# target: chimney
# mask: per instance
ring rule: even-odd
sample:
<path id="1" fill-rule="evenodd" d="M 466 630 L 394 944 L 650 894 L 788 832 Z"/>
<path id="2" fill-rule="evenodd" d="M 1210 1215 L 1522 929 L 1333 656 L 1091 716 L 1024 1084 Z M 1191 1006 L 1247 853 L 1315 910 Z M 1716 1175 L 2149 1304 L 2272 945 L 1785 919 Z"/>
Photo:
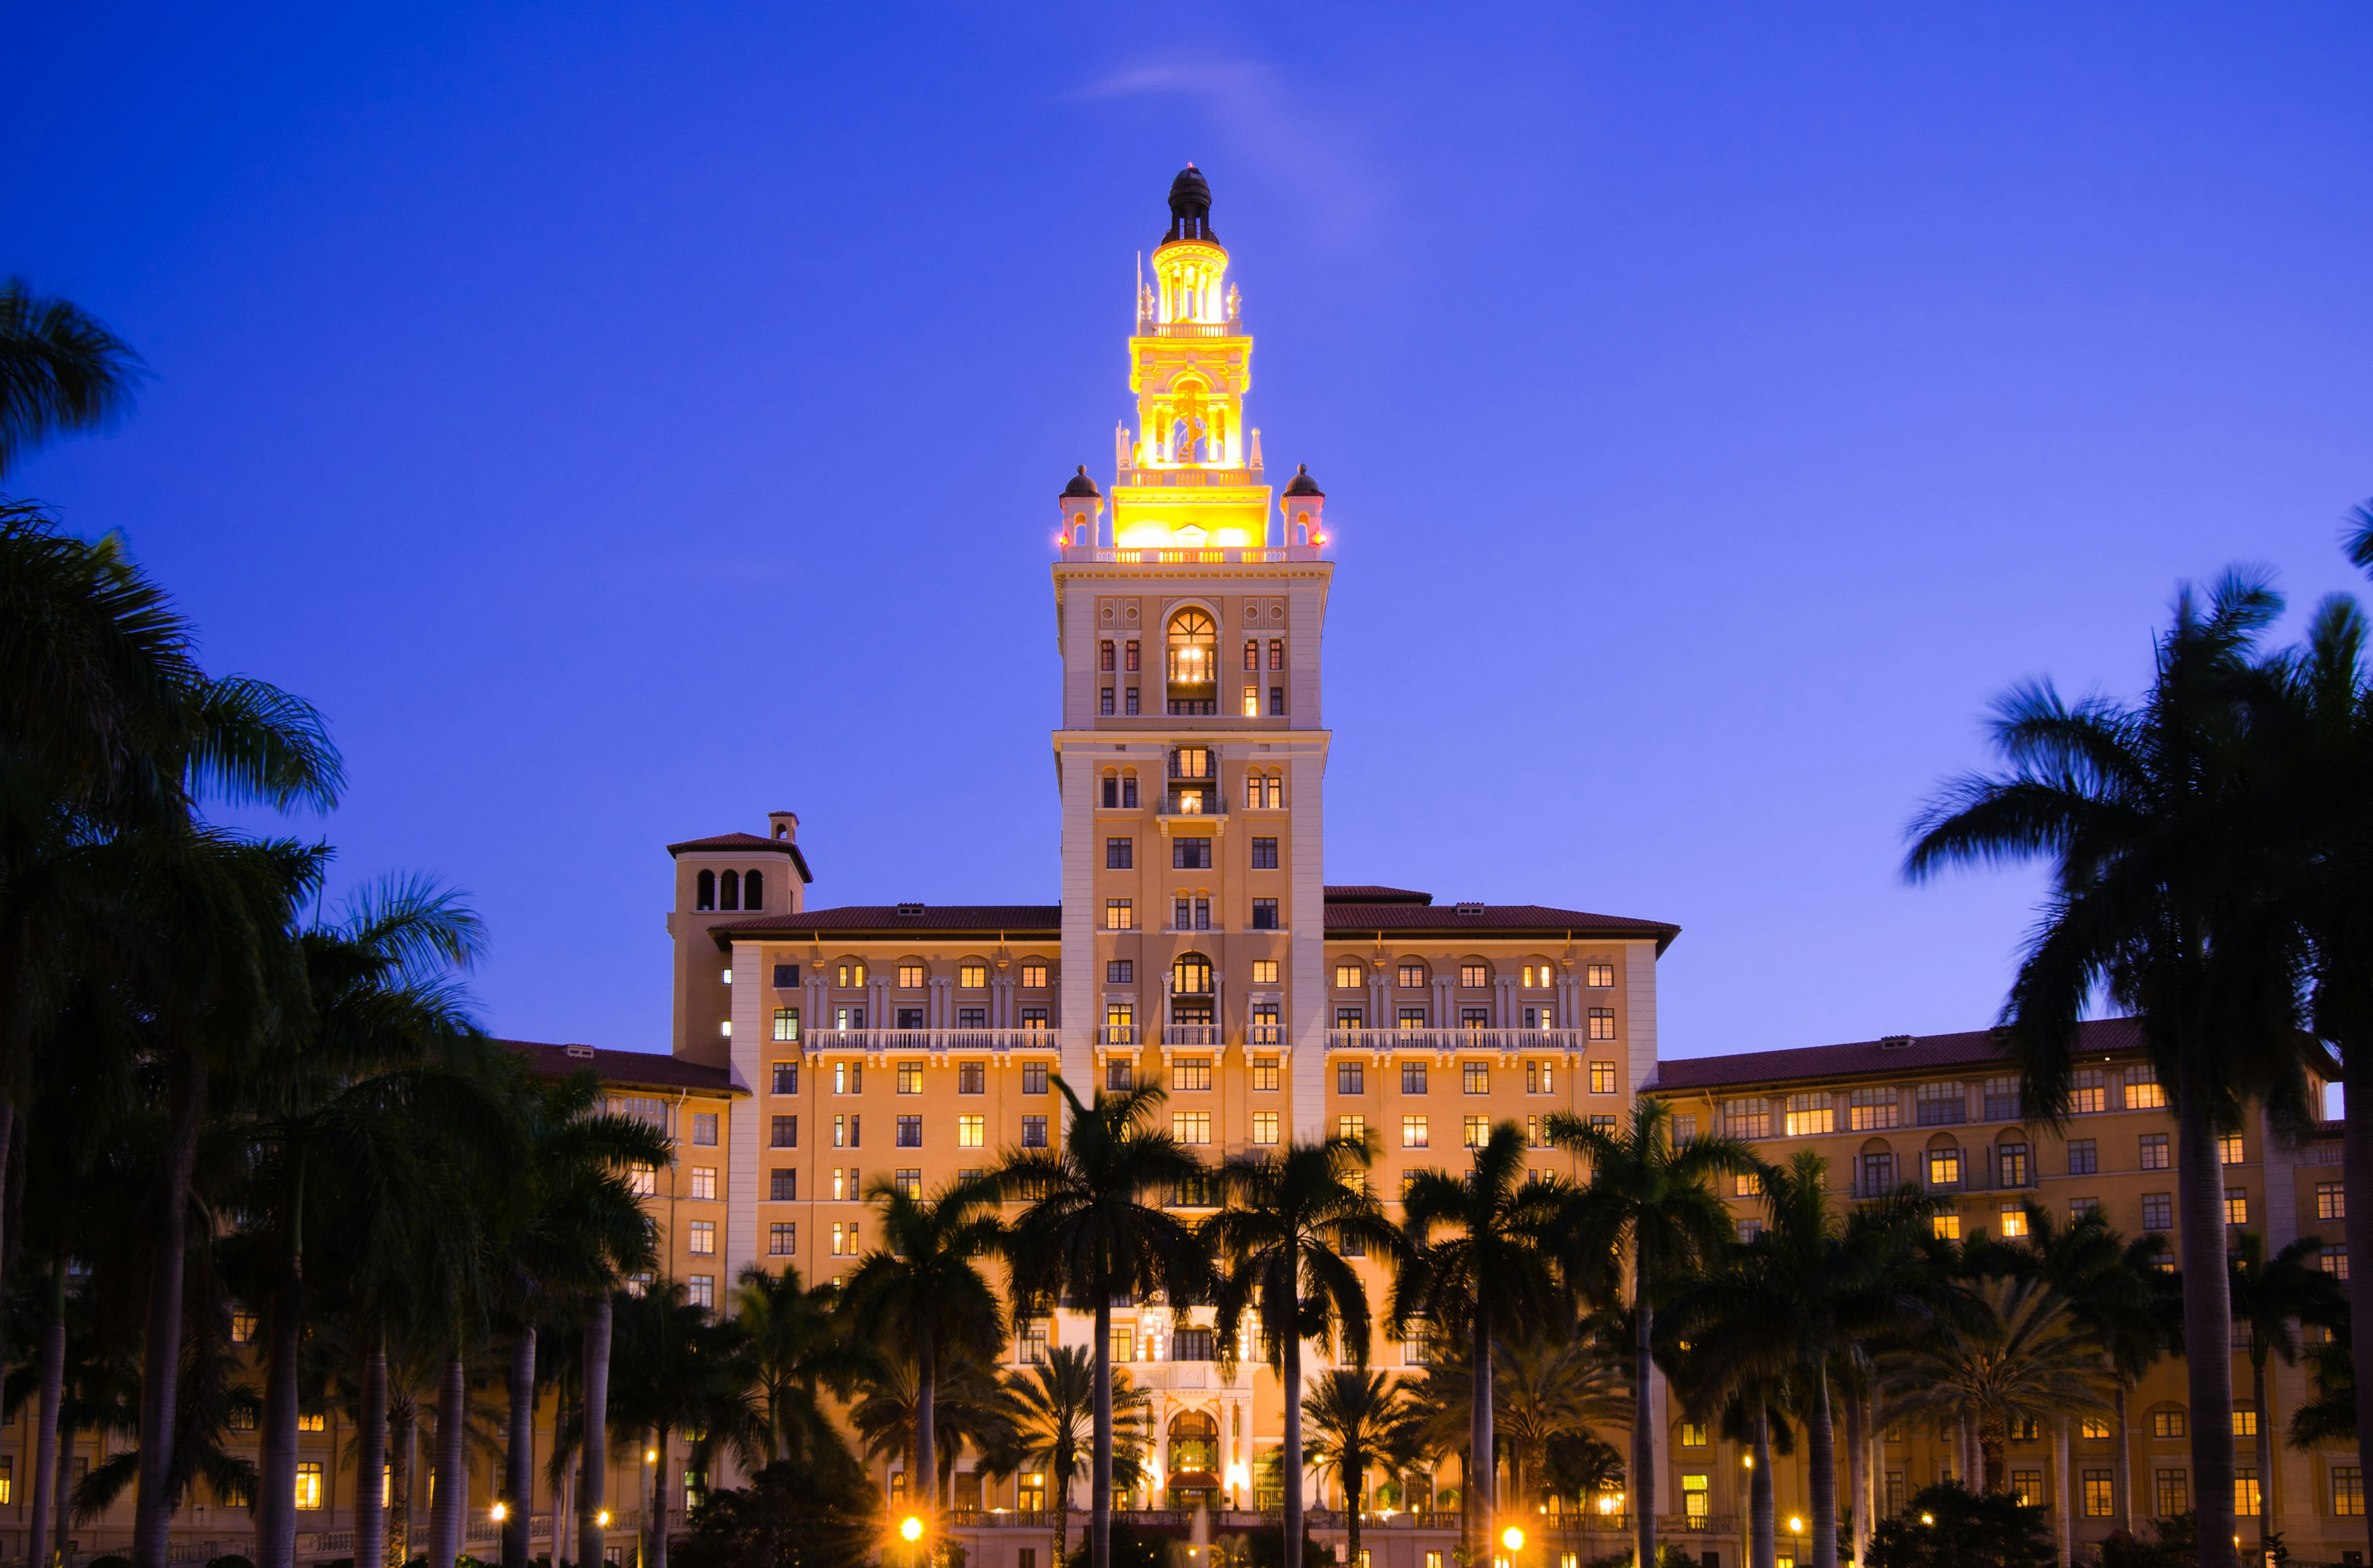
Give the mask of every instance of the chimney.
<path id="1" fill-rule="evenodd" d="M 770 828 L 769 837 L 776 841 L 796 842 L 799 819 L 795 813 L 786 810 L 768 813 Z"/>

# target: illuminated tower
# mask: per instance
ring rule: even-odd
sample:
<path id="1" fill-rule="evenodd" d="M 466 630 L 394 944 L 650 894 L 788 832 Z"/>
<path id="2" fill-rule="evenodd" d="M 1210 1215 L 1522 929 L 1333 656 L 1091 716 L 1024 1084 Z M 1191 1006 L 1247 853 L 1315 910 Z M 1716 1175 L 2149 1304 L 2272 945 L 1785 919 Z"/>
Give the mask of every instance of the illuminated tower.
<path id="1" fill-rule="evenodd" d="M 1272 1140 L 1280 1128 L 1315 1137 L 1324 1122 L 1323 779 L 1329 740 L 1321 711 L 1320 645 L 1332 564 L 1324 558 L 1323 492 L 1302 471 L 1277 496 L 1265 481 L 1259 433 L 1244 422 L 1251 354 L 1225 250 L 1210 229 L 1210 188 L 1190 164 L 1170 189 L 1171 225 L 1139 286 L 1128 366 L 1138 427 L 1117 429 L 1111 506 L 1082 467 L 1062 492 L 1054 576 L 1063 669 L 1062 721 L 1053 737 L 1064 809 L 1061 1011 L 1065 1077 L 1077 1086 L 1131 1078 L 1192 1085 L 1208 1061 L 1214 1092 L 1172 1102 L 1219 1150 Z"/>

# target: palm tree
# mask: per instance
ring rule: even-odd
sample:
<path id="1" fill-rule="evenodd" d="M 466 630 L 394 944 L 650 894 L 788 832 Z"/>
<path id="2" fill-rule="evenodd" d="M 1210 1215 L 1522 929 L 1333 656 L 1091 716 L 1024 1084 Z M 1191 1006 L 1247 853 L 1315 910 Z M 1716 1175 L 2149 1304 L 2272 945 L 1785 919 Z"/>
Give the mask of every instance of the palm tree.
<path id="1" fill-rule="evenodd" d="M 1200 1234 L 1220 1261 L 1215 1330 L 1224 1361 L 1233 1362 L 1247 1311 L 1255 1311 L 1267 1338 L 1266 1355 L 1287 1390 L 1284 1433 L 1283 1561 L 1286 1568 L 1301 1568 L 1303 1539 L 1302 1355 L 1303 1339 L 1315 1338 L 1325 1353 L 1365 1369 L 1370 1351 L 1370 1311 L 1363 1284 L 1345 1251 L 1393 1256 L 1401 1239 L 1367 1185 L 1365 1172 L 1374 1150 L 1365 1140 L 1338 1138 L 1292 1143 L 1279 1154 L 1252 1149 L 1225 1160 L 1216 1176 L 1222 1208 L 1204 1222 Z"/>
<path id="2" fill-rule="evenodd" d="M 1926 1335 L 1879 1358 L 1886 1421 L 1969 1422 L 1977 1435 L 1983 1474 L 1971 1476 L 1985 1490 L 1999 1489 L 2010 1433 L 2029 1423 L 2043 1425 L 2109 1412 L 2110 1376 L 2095 1344 L 2075 1318 L 2067 1300 L 2038 1278 L 1983 1279 L 1966 1288 L 1965 1310 L 1940 1312 Z"/>
<path id="3" fill-rule="evenodd" d="M 35 296 L 21 278 L 0 282 L 0 475 L 55 434 L 98 426 L 126 409 L 142 371 L 140 358 L 101 323 L 64 298 Z"/>
<path id="4" fill-rule="evenodd" d="M 727 1446 L 754 1463 L 762 1451 L 763 1419 L 756 1406 L 741 1328 L 730 1320 L 713 1320 L 707 1308 L 689 1303 L 684 1285 L 672 1282 L 616 1301 L 616 1339 L 609 1397 L 621 1434 L 642 1434 L 649 1444 L 644 1457 L 653 1478 L 645 1516 L 644 1568 L 666 1568 L 668 1479 L 672 1462 L 672 1438 L 678 1433 L 697 1432 L 704 1451 Z"/>
<path id="5" fill-rule="evenodd" d="M 766 1451 L 770 1460 L 801 1458 L 840 1442 L 821 1400 L 826 1388 L 845 1398 L 851 1381 L 869 1367 L 871 1354 L 837 1331 L 837 1282 L 809 1288 L 794 1264 L 774 1273 L 755 1264 L 746 1267 L 738 1283 L 734 1314 L 747 1337 L 747 1353 L 756 1376 L 766 1423 Z"/>
<path id="6" fill-rule="evenodd" d="M 1092 1452 L 1094 1436 L 1097 1374 L 1093 1353 L 1076 1345 L 1051 1348 L 1039 1365 L 1008 1374 L 1007 1384 L 1017 1411 L 1020 1459 L 1041 1467 L 1054 1495 L 1055 1539 L 1053 1564 L 1064 1563 L 1069 1556 L 1068 1527 L 1071 1487 L 1083 1454 Z M 1112 1369 L 1113 1471 L 1116 1484 L 1126 1491 L 1141 1482 L 1149 1396 L 1132 1387 L 1125 1368 Z"/>
<path id="7" fill-rule="evenodd" d="M 2253 1098 L 2291 1119 L 2304 1113 L 2297 950 L 2276 909 L 2287 819 L 2274 806 L 2283 772 L 2269 738 L 2281 710 L 2279 679 L 2252 662 L 2259 638 L 2283 603 L 2262 580 L 2228 573 L 2203 608 L 2187 587 L 2179 597 L 2174 625 L 2157 640 L 2156 678 L 2143 702 L 2130 708 L 2102 697 L 2067 704 L 2047 683 L 2019 687 L 1999 703 L 1994 741 L 2009 771 L 1949 784 L 1917 822 L 1905 874 L 1921 880 L 1952 865 L 2051 859 L 2056 886 L 2003 1014 L 2031 1115 L 2052 1125 L 2067 1111 L 2080 1015 L 2098 989 L 2137 1016 L 2145 1048 L 2176 1103 L 2180 1227 L 2186 1257 L 2215 1260 L 2226 1246 L 2217 1135 Z M 2233 1449 L 2230 1423 L 2201 1419 L 2190 1424 L 2203 1568 L 2231 1568 Z M 2184 1273 L 2185 1342 L 2199 1348 L 2229 1343 L 2230 1307 L 2226 1272 L 2210 1266 Z M 2230 1358 L 2204 1352 L 2188 1357 L 2191 1409 L 2204 1412 L 2231 1408 Z"/>
<path id="8" fill-rule="evenodd" d="M 2299 1357 L 2296 1324 L 2309 1323 L 2330 1326 L 2342 1322 L 2347 1312 L 2347 1297 L 2335 1278 L 2320 1270 L 2320 1238 L 2308 1237 L 2290 1244 L 2268 1259 L 2262 1236 L 2252 1231 L 2239 1234 L 2228 1265 L 2235 1321 L 2249 1328 L 2253 1403 L 2256 1413 L 2256 1464 L 2260 1485 L 2258 1524 L 2262 1552 L 2270 1552 L 2275 1476 L 2273 1455 L 2274 1415 L 2266 1370 L 2269 1354 L 2278 1355 L 2285 1365 L 2296 1365 Z"/>
<path id="9" fill-rule="evenodd" d="M 848 1327 L 876 1339 L 884 1350 L 912 1361 L 915 1373 L 915 1406 L 908 1469 L 910 1503 L 923 1513 L 927 1529 L 937 1511 L 935 1399 L 937 1379 L 941 1364 L 961 1355 L 992 1362 L 1004 1341 L 1004 1312 L 977 1263 L 996 1251 L 1005 1237 L 995 1180 L 958 1179 L 928 1198 L 878 1178 L 867 1195 L 882 1210 L 879 1244 L 840 1283 L 840 1315 Z"/>
<path id="10" fill-rule="evenodd" d="M 1392 1289 L 1388 1320 L 1402 1338 L 1420 1323 L 1447 1331 L 1464 1330 L 1469 1346 L 1473 1394 L 1463 1503 L 1469 1540 L 1492 1526 L 1496 1504 L 1492 1403 L 1494 1340 L 1549 1320 L 1561 1294 L 1554 1260 L 1561 1244 L 1560 1223 L 1572 1190 L 1557 1179 L 1526 1180 L 1526 1132 L 1514 1121 L 1502 1121 L 1472 1151 L 1470 1169 L 1462 1177 L 1436 1169 L 1411 1172 L 1403 1191 L 1405 1253 Z M 1453 1227 L 1437 1237 L 1436 1227 Z"/>
<path id="11" fill-rule="evenodd" d="M 1572 1439 L 1591 1437 L 1602 1426 L 1626 1424 L 1634 1418 L 1634 1400 L 1624 1356 L 1616 1347 L 1631 1342 L 1621 1324 L 1596 1322 L 1586 1318 L 1512 1341 L 1503 1339 L 1495 1350 L 1495 1434 L 1508 1470 L 1509 1487 L 1518 1507 L 1537 1503 L 1551 1493 L 1549 1484 L 1552 1453 Z"/>
<path id="12" fill-rule="evenodd" d="M 1636 1562 L 1652 1565 L 1656 1560 L 1654 1423 L 1651 1410 L 1654 1312 L 1656 1295 L 1700 1270 L 1732 1238 L 1729 1214 L 1712 1186 L 1716 1177 L 1758 1169 L 1760 1164 L 1748 1146 L 1722 1137 L 1701 1137 L 1677 1147 L 1671 1138 L 1671 1109 L 1663 1100 L 1644 1098 L 1634 1103 L 1630 1128 L 1619 1135 L 1563 1111 L 1549 1119 L 1549 1142 L 1586 1158 L 1591 1173 L 1576 1197 L 1566 1244 L 1570 1269 L 1580 1276 L 1611 1266 L 1628 1247 L 1631 1258 L 1631 1384 L 1634 1393 L 1629 1486 Z"/>
<path id="13" fill-rule="evenodd" d="M 1337 1479 L 1343 1496 L 1348 1535 L 1347 1562 L 1360 1562 L 1360 1532 L 1368 1473 L 1410 1450 L 1419 1417 L 1402 1383 L 1363 1369 L 1334 1368 L 1318 1376 L 1302 1404 L 1314 1435 L 1308 1446 L 1309 1462 L 1317 1469 Z"/>
<path id="14" fill-rule="evenodd" d="M 1194 1231 L 1162 1206 L 1163 1200 L 1203 1169 L 1185 1145 L 1152 1121 L 1165 1096 L 1151 1084 L 1121 1094 L 1098 1093 L 1083 1105 L 1067 1082 L 1054 1076 L 1070 1109 L 1059 1152 L 1021 1151 L 1009 1155 L 1000 1172 L 1006 1194 L 1027 1204 L 1011 1225 L 1006 1249 L 1018 1316 L 1058 1299 L 1086 1300 L 1095 1318 L 1095 1395 L 1091 1498 L 1091 1568 L 1110 1568 L 1113 1453 L 1111 1313 L 1116 1296 L 1163 1293 L 1175 1307 L 1200 1298 L 1210 1278 L 1209 1260 Z"/>
<path id="15" fill-rule="evenodd" d="M 968 1443 L 982 1458 L 984 1470 L 1008 1465 L 1022 1446 L 1022 1412 L 993 1368 L 966 1352 L 958 1352 L 941 1364 L 933 1394 L 935 1446 L 929 1466 L 918 1474 L 909 1468 L 902 1471 L 910 1513 L 935 1516 L 949 1491 L 956 1462 Z M 859 1381 L 859 1393 L 848 1413 L 869 1458 L 911 1467 L 917 1459 L 912 1441 L 918 1411 L 918 1380 L 913 1361 L 877 1362 Z"/>

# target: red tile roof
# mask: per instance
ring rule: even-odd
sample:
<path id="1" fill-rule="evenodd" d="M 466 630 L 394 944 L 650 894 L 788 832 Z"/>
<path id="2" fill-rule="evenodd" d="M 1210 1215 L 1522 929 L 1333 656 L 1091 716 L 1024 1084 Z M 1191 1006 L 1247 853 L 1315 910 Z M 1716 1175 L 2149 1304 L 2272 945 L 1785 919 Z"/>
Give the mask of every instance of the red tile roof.
<path id="1" fill-rule="evenodd" d="M 754 852 L 770 852 L 788 854 L 797 866 L 804 882 L 812 883 L 814 878 L 797 842 L 785 839 L 775 839 L 738 831 L 672 843 L 666 846 L 670 855 L 674 856 L 689 851 L 749 853 Z"/>
<path id="2" fill-rule="evenodd" d="M 544 1076 L 558 1077 L 590 1069 L 605 1083 L 626 1086 L 688 1090 L 719 1094 L 749 1094 L 747 1086 L 737 1082 L 730 1067 L 706 1065 L 660 1052 L 590 1048 L 587 1046 L 502 1040 L 495 1042 L 526 1059 L 532 1071 Z"/>
<path id="3" fill-rule="evenodd" d="M 2005 1057 L 1992 1030 L 1920 1037 L 1909 1037 L 1720 1056 L 1663 1060 L 1644 1089 L 1651 1092 L 1673 1093 L 1720 1087 L 1737 1087 L 1850 1076 L 2004 1064 Z M 2133 1017 L 2090 1021 L 2080 1026 L 2080 1043 L 2086 1052 L 2127 1053 L 2140 1050 L 2139 1029 Z"/>
<path id="4" fill-rule="evenodd" d="M 1543 939 L 1553 934 L 1578 938 L 1654 938 L 1660 953 L 1679 932 L 1668 923 L 1531 905 L 1432 906 L 1420 902 L 1337 902 L 1326 907 L 1326 929 L 1330 937 L 1354 937 L 1374 933 Z M 850 940 L 899 935 L 1046 937 L 1060 935 L 1060 905 L 992 906 L 892 905 L 812 910 L 797 914 L 764 914 L 718 922 L 708 928 L 720 947 L 729 947 L 733 937 L 770 936 L 789 940 L 831 934 Z"/>
<path id="5" fill-rule="evenodd" d="M 1431 905 L 1432 894 L 1375 885 L 1329 885 L 1324 888 L 1324 900 L 1327 903 L 1402 903 Z"/>

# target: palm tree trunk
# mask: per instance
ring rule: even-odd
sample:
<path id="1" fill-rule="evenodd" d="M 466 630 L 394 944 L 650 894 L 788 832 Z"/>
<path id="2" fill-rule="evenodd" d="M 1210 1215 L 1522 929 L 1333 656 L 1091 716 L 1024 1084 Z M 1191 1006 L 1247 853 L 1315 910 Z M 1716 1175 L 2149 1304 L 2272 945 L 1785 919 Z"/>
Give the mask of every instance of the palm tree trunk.
<path id="1" fill-rule="evenodd" d="M 1496 1518 L 1496 1456 L 1493 1422 L 1494 1376 L 1490 1314 L 1484 1303 L 1477 1302 L 1473 1343 L 1469 1453 L 1465 1467 L 1470 1511 L 1480 1551 L 1488 1554 L 1496 1538 L 1493 1527 Z"/>
<path id="2" fill-rule="evenodd" d="M 73 1483 L 71 1459 L 77 1431 L 70 1423 L 61 1429 L 60 1459 L 56 1472 L 53 1504 L 54 1522 L 52 1531 L 52 1556 L 62 1564 L 65 1560 L 69 1539 L 68 1532 L 72 1516 Z"/>
<path id="3" fill-rule="evenodd" d="M 1813 1568 L 1838 1568 L 1836 1472 L 1833 1423 L 1827 1368 L 1817 1365 L 1812 1369 L 1814 1401 L 1809 1423 L 1809 1499 Z"/>
<path id="4" fill-rule="evenodd" d="M 583 1434 L 580 1446 L 581 1482 L 577 1502 L 579 1568 L 598 1568 L 606 1561 L 603 1512 L 607 1446 L 606 1408 L 613 1322 L 613 1299 L 605 1289 L 597 1294 L 583 1333 L 581 1378 L 584 1394 Z"/>
<path id="5" fill-rule="evenodd" d="M 301 1239 L 303 1181 L 301 1161 L 291 1179 L 292 1196 L 287 1229 L 286 1270 L 275 1295 L 263 1414 L 257 1505 L 255 1512 L 255 1561 L 259 1568 L 293 1568 L 295 1554 L 295 1485 L 298 1445 L 298 1386 L 303 1291 Z"/>
<path id="6" fill-rule="evenodd" d="M 1057 1489 L 1055 1511 L 1055 1554 L 1050 1568 L 1065 1568 L 1068 1552 L 1068 1530 L 1069 1497 L 1072 1477 L 1068 1470 L 1050 1472 L 1048 1478 Z"/>
<path id="7" fill-rule="evenodd" d="M 2058 1560 L 2062 1568 L 2074 1568 L 2074 1518 L 2073 1499 L 2070 1493 L 2071 1473 L 2071 1448 L 2067 1422 L 2063 1419 L 2054 1423 L 2052 1438 L 2054 1474 L 2052 1481 Z"/>
<path id="8" fill-rule="evenodd" d="M 391 1451 L 389 1464 L 390 1515 L 384 1568 L 402 1568 L 410 1562 L 413 1529 L 412 1493 L 417 1449 L 417 1404 L 409 1397 L 394 1410 L 391 1422 Z M 364 1568 L 359 1558 L 356 1568 Z"/>
<path id="9" fill-rule="evenodd" d="M 506 1506 L 500 1546 L 502 1568 L 528 1568 L 533 1493 L 533 1433 L 536 1330 L 531 1326 L 521 1329 L 514 1340 L 509 1372 L 506 1464 L 503 1502 Z"/>
<path id="10" fill-rule="evenodd" d="M 181 1053 L 172 1071 L 172 1119 L 151 1270 L 144 1340 L 137 1494 L 131 1556 L 134 1568 L 167 1568 L 173 1503 L 170 1482 L 178 1410 L 178 1388 L 182 1335 L 184 1261 L 188 1244 L 188 1213 L 199 1133 L 205 1115 L 205 1069 L 186 1051 Z"/>
<path id="11" fill-rule="evenodd" d="M 1875 1389 L 1866 1388 L 1862 1398 L 1865 1450 L 1865 1474 L 1863 1502 L 1864 1510 L 1859 1538 L 1857 1562 L 1863 1560 L 1876 1527 L 1879 1501 L 1880 1471 L 1883 1456 L 1881 1430 L 1877 1419 Z"/>
<path id="12" fill-rule="evenodd" d="M 1360 1568 L 1361 1537 L 1360 1532 L 1364 1490 L 1364 1467 L 1352 1466 L 1347 1469 L 1345 1475 L 1345 1503 L 1348 1538 L 1347 1561 L 1350 1568 Z"/>
<path id="13" fill-rule="evenodd" d="M 2206 1073 L 2196 1059 L 2205 1043 L 2187 1040 L 2179 1098 L 2179 1198 L 2183 1261 L 2182 1301 L 2191 1412 L 2190 1441 L 2199 1539 L 2199 1568 L 2235 1568 L 2233 1516 L 2234 1441 L 2228 1412 L 2232 1410 L 2231 1327 L 2222 1168 L 2210 1111 L 2215 1100 Z"/>
<path id="14" fill-rule="evenodd" d="M 2373 1040 L 2343 1041 L 2344 1237 L 2349 1257 L 2373 1260 Z M 2355 1386 L 2356 1425 L 2360 1476 L 2373 1476 L 2373 1375 L 2359 1374 Z M 2352 1312 L 2349 1333 L 2355 1366 L 2373 1369 L 2373 1309 Z M 2373 1533 L 2373 1513 L 2367 1513 L 2367 1530 Z"/>
<path id="15" fill-rule="evenodd" d="M 1868 1523 L 1864 1502 L 1868 1457 L 1865 1440 L 1863 1402 L 1849 1384 L 1844 1400 L 1848 1472 L 1848 1507 L 1851 1518 L 1848 1546 L 1854 1562 L 1860 1563 L 1864 1556 Z"/>
<path id="16" fill-rule="evenodd" d="M 574 1519 L 575 1474 L 572 1470 L 563 1469 L 556 1491 L 553 1514 L 553 1539 L 549 1559 L 555 1567 L 577 1561 L 571 1534 Z"/>
<path id="17" fill-rule="evenodd" d="M 2252 1360 L 2253 1401 L 2257 1412 L 2255 1451 L 2259 1481 L 2258 1530 L 2261 1565 L 2270 1561 L 2272 1529 L 2274 1473 L 2272 1441 L 2274 1426 L 2262 1349 Z"/>
<path id="18" fill-rule="evenodd" d="M 1284 1411 L 1283 1568 L 1302 1568 L 1304 1523 L 1304 1501 L 1303 1492 L 1303 1446 L 1301 1368 L 1302 1344 L 1298 1325 L 1289 1322 L 1280 1331 Z"/>
<path id="19" fill-rule="evenodd" d="M 915 1336 L 917 1369 L 914 1446 L 909 1464 L 909 1500 L 924 1521 L 927 1533 L 936 1545 L 938 1538 L 930 1524 L 938 1511 L 936 1423 L 936 1362 L 929 1331 L 918 1331 Z"/>
<path id="20" fill-rule="evenodd" d="M 1095 1333 L 1091 1496 L 1090 1568 L 1109 1568 L 1112 1497 L 1113 1415 L 1110 1351 L 1111 1321 L 1111 1290 L 1107 1280 L 1100 1277 L 1093 1281 Z"/>
<path id="21" fill-rule="evenodd" d="M 1653 1568 L 1656 1562 L 1654 1438 L 1651 1395 L 1653 1307 L 1649 1286 L 1649 1265 L 1645 1245 L 1640 1242 L 1635 1226 L 1633 1271 L 1633 1373 L 1635 1385 L 1629 1482 L 1636 1562 L 1642 1568 Z"/>
<path id="22" fill-rule="evenodd" d="M 437 1451 L 432 1500 L 431 1536 L 427 1568 L 451 1568 L 462 1549 L 463 1526 L 466 1400 L 466 1369 L 458 1353 L 447 1359 L 438 1404 L 437 1423 Z"/>
<path id="23" fill-rule="evenodd" d="M 1759 1389 L 1756 1392 L 1752 1433 L 1753 1466 L 1750 1472 L 1749 1501 L 1750 1568 L 1776 1568 L 1776 1530 L 1774 1479 L 1772 1474 L 1769 1412 Z"/>
<path id="24" fill-rule="evenodd" d="M 668 1501 L 667 1475 L 669 1469 L 670 1431 L 664 1425 L 657 1430 L 653 1450 L 655 1457 L 646 1531 L 645 1568 L 666 1568 Z M 910 1477 L 909 1499 L 912 1504 L 919 1483 Z"/>
<path id="25" fill-rule="evenodd" d="M 387 1506 L 381 1493 L 382 1479 L 389 1471 L 388 1368 L 383 1329 L 375 1333 L 366 1358 L 358 1420 L 353 1563 L 358 1568 L 371 1568 L 381 1562 L 385 1551 Z"/>
<path id="26" fill-rule="evenodd" d="M 66 1326 L 64 1318 L 65 1274 L 64 1259 L 53 1259 L 50 1315 L 42 1332 L 40 1365 L 38 1422 L 27 1557 L 29 1563 L 39 1562 L 44 1539 L 50 1532 L 60 1464 L 58 1449 L 59 1422 L 66 1347 Z"/>
<path id="27" fill-rule="evenodd" d="M 2127 1420 L 2127 1386 L 2122 1378 L 2113 1388 L 2113 1411 L 2116 1433 L 2115 1470 L 2114 1483 L 2120 1527 L 2131 1534 L 2133 1527 L 2131 1441 Z"/>

